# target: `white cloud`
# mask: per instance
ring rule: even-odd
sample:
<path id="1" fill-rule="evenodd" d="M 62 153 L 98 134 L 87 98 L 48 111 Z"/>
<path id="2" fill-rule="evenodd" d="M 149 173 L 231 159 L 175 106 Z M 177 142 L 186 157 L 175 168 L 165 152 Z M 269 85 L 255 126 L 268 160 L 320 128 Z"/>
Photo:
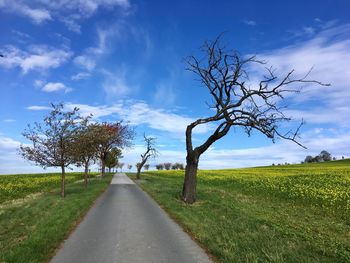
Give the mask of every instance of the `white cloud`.
<path id="1" fill-rule="evenodd" d="M 42 80 L 35 80 L 34 82 L 34 86 L 37 87 L 41 87 L 46 83 Z"/>
<path id="2" fill-rule="evenodd" d="M 47 92 L 54 92 L 64 90 L 62 91 L 68 92 L 72 90 L 73 89 L 69 88 L 62 83 L 58 82 L 49 82 L 43 86 L 42 91 Z"/>
<path id="3" fill-rule="evenodd" d="M 7 123 L 11 123 L 17 121 L 13 119 L 4 119 L 3 121 Z"/>
<path id="4" fill-rule="evenodd" d="M 32 70 L 44 70 L 52 68 L 56 68 L 67 61 L 71 57 L 71 52 L 66 50 L 51 48 L 44 46 L 32 46 L 26 51 L 20 50 L 13 46 L 6 46 L 5 48 L 0 50 L 6 56 L 0 60 L 0 65 L 7 68 L 20 67 L 24 74 Z"/>
<path id="5" fill-rule="evenodd" d="M 155 100 L 157 104 L 164 105 L 171 105 L 175 102 L 176 96 L 176 95 L 171 85 L 169 84 L 159 84 L 156 89 L 155 93 L 154 94 L 154 100 Z"/>
<path id="6" fill-rule="evenodd" d="M 94 60 L 91 58 L 87 56 L 82 55 L 80 56 L 75 57 L 74 62 L 74 63 L 80 67 L 85 69 L 89 71 L 90 71 L 94 69 L 96 65 Z"/>
<path id="7" fill-rule="evenodd" d="M 47 106 L 37 106 L 36 105 L 32 106 L 26 107 L 26 109 L 31 110 L 37 111 L 44 110 L 50 110 L 51 108 Z"/>
<path id="8" fill-rule="evenodd" d="M 256 25 L 256 21 L 252 20 L 244 20 L 243 22 L 247 25 L 251 26 L 255 26 Z"/>
<path id="9" fill-rule="evenodd" d="M 20 15 L 28 17 L 35 23 L 39 24 L 45 22 L 43 21 L 51 20 L 52 18 L 50 13 L 47 9 L 43 8 L 32 8 L 21 1 L 9 0 L 2 0 L 0 3 L 0 9 L 2 9 L 8 12 L 11 12 L 16 13 Z"/>
<path id="10" fill-rule="evenodd" d="M 131 87 L 127 82 L 127 74 L 126 69 L 122 68 L 117 71 L 113 73 L 105 70 L 103 72 L 104 76 L 105 74 L 105 79 L 102 86 L 108 100 L 125 97 L 127 95 L 131 93 L 131 91 L 137 89 L 137 87 Z"/>
<path id="11" fill-rule="evenodd" d="M 79 108 L 81 113 L 85 116 L 93 114 L 94 118 L 99 118 L 109 116 L 117 116 L 132 125 L 146 125 L 153 129 L 159 130 L 184 136 L 184 132 L 188 124 L 195 120 L 192 118 L 180 115 L 173 112 L 158 108 L 152 108 L 144 102 L 140 101 L 122 101 L 118 104 L 115 104 L 111 106 L 92 106 L 84 104 L 74 104 L 70 103 L 65 105 L 69 110 L 75 107 Z M 201 125 L 193 131 L 197 134 L 207 133 L 211 128 L 207 125 Z"/>
<path id="12" fill-rule="evenodd" d="M 76 74 L 71 77 L 72 80 L 80 80 L 89 78 L 91 75 L 90 73 L 84 72 L 80 72 Z"/>
<path id="13" fill-rule="evenodd" d="M 58 171 L 58 169 L 52 168 L 45 170 L 42 168 L 34 165 L 25 160 L 20 156 L 18 151 L 21 144 L 20 142 L 9 137 L 4 136 L 0 134 L 0 174 L 9 174 L 22 173 L 45 172 L 51 172 Z"/>
<path id="14" fill-rule="evenodd" d="M 127 15 L 131 5 L 128 0 L 72 0 L 68 1 L 64 0 L 35 0 L 31 1 L 21 0 L 2 0 L 0 3 L 0 7 L 3 11 L 17 14 L 28 17 L 35 23 L 39 24 L 51 20 L 58 19 L 67 25 L 68 29 L 78 33 L 80 32 L 80 27 L 79 23 L 82 19 L 86 19 L 90 17 L 100 9 L 106 9 L 110 10 L 116 8 L 120 9 L 122 14 Z"/>
<path id="15" fill-rule="evenodd" d="M 67 17 L 62 17 L 61 20 L 67 27 L 70 30 L 76 33 L 81 33 L 81 27 L 78 23 L 77 21 L 81 18 L 80 15 L 74 14 L 71 15 Z"/>
<path id="16" fill-rule="evenodd" d="M 318 154 L 323 150 L 326 150 L 339 159 L 341 156 L 350 157 L 350 133 L 336 133 L 326 136 L 321 134 L 317 134 L 313 131 L 305 134 L 303 142 L 309 149 L 304 149 L 289 141 L 279 141 L 275 144 L 267 146 L 250 148 L 232 149 L 228 148 L 224 149 L 219 149 L 215 148 L 215 144 L 211 147 L 201 156 L 199 164 L 200 169 L 218 169 L 244 167 L 261 166 L 282 163 L 300 163 L 308 155 L 314 156 Z M 167 162 L 176 162 L 185 163 L 186 153 L 184 144 L 183 146 L 184 150 L 164 150 L 159 146 L 160 155 L 154 160 L 150 161 L 151 165 Z M 133 148 L 125 151 L 123 162 L 134 164 L 139 161 L 139 157 L 144 149 L 144 145 L 137 145 Z"/>
<path id="17" fill-rule="evenodd" d="M 329 123 L 349 126 L 350 122 L 348 117 L 350 113 L 349 103 L 350 99 L 350 70 L 348 66 L 348 61 L 350 61 L 350 24 L 334 27 L 330 27 L 316 34 L 312 39 L 299 42 L 293 45 L 256 55 L 258 58 L 266 61 L 277 69 L 277 73 L 282 76 L 292 69 L 295 69 L 295 76 L 298 77 L 304 76 L 312 67 L 313 69 L 308 79 L 314 79 L 326 83 L 330 83 L 332 87 L 326 87 L 315 84 L 304 84 L 300 94 L 286 97 L 291 100 L 289 113 L 298 117 L 303 117 L 310 123 Z"/>

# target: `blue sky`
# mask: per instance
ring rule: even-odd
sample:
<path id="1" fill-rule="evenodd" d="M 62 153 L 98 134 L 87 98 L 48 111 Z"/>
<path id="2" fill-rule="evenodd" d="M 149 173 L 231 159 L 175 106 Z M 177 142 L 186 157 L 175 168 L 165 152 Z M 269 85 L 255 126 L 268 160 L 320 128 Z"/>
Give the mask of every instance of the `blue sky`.
<path id="1" fill-rule="evenodd" d="M 294 68 L 300 77 L 313 67 L 311 78 L 332 84 L 331 88 L 305 84 L 301 93 L 287 98 L 288 107 L 286 113 L 298 121 L 305 119 L 301 140 L 309 149 L 303 149 L 290 142 L 278 141 L 274 144 L 256 132 L 249 138 L 239 129 L 232 129 L 229 135 L 216 143 L 201 157 L 200 168 L 220 168 L 268 165 L 272 163 L 299 162 L 308 154 L 314 155 L 325 149 L 337 157 L 350 156 L 350 66 L 350 22 L 348 1 L 239 1 L 162 1 L 100 0 L 93 1 L 63 0 L 0 0 L 0 21 L 1 27 L 0 52 L 6 56 L 0 59 L 1 98 L 0 119 L 0 173 L 34 172 L 42 170 L 22 160 L 17 153 L 18 145 L 25 142 L 21 134 L 27 124 L 41 119 L 47 113 L 50 103 L 65 102 L 67 109 L 78 106 L 83 114 L 93 113 L 95 119 L 101 121 L 125 120 L 136 127 L 137 135 L 134 147 L 124 153 L 124 163 L 136 164 L 142 149 L 142 133 L 156 136 L 161 155 L 150 163 L 185 161 L 184 132 L 186 125 L 197 118 L 211 114 L 205 103 L 210 99 L 205 88 L 200 86 L 191 73 L 185 70 L 184 57 L 193 54 L 200 55 L 198 49 L 205 40 L 212 39 L 225 30 L 225 43 L 245 56 L 255 54 L 275 67 L 280 75 Z M 195 133 L 195 144 L 199 143 L 207 137 L 213 127 L 209 126 L 200 127 Z M 260 77 L 258 72 L 252 79 Z"/>

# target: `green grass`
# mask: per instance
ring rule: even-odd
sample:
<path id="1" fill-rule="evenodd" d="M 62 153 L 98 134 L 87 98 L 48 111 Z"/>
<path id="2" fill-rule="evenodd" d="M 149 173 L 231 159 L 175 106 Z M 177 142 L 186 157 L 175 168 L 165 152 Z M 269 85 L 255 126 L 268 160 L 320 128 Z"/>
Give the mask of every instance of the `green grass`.
<path id="1" fill-rule="evenodd" d="M 216 258 L 218 262 L 350 262 L 350 160 L 344 160 L 317 164 L 295 165 L 222 170 L 199 171 L 198 182 L 198 201 L 193 205 L 186 205 L 180 200 L 184 171 L 170 171 L 148 172 L 144 175 L 140 186 L 152 196 L 157 202 Z"/>
<path id="2" fill-rule="evenodd" d="M 6 201 L 24 197 L 32 193 L 43 192 L 51 190 L 59 186 L 61 181 L 61 173 L 42 173 L 40 174 L 24 174 L 4 175 L 0 175 L 0 204 Z M 65 179 L 66 183 L 71 183 L 83 179 L 82 173 L 67 173 Z M 95 177 L 98 173 L 93 173 L 89 176 Z"/>
<path id="3" fill-rule="evenodd" d="M 111 175 L 101 179 L 93 179 L 86 190 L 81 182 L 76 181 L 82 179 L 82 175 L 74 174 L 67 177 L 74 177 L 66 187 L 66 197 L 62 199 L 59 195 L 60 191 L 59 184 L 48 186 L 43 190 L 40 188 L 23 198 L 17 198 L 0 203 L 0 262 L 8 262 L 24 263 L 33 262 L 47 262 L 55 252 L 55 250 L 79 221 L 89 208 L 97 197 L 105 190 L 111 179 Z M 30 175 L 29 178 L 47 178 L 51 179 L 52 175 Z M 14 182 L 22 175 L 16 175 L 13 178 Z M 6 181 L 10 180 L 12 176 L 9 175 Z M 40 180 L 36 182 L 40 184 Z"/>

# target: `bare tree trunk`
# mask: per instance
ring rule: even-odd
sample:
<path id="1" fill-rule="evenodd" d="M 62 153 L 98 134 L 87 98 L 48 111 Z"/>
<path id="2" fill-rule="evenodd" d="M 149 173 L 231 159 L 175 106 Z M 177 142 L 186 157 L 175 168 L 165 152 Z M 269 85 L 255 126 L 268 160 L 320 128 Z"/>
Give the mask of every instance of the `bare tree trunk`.
<path id="1" fill-rule="evenodd" d="M 85 188 L 87 188 L 88 180 L 88 163 L 85 164 L 84 176 L 84 180 Z"/>
<path id="2" fill-rule="evenodd" d="M 137 170 L 136 179 L 140 180 L 139 179 L 141 178 L 140 175 L 142 167 L 138 167 Z"/>
<path id="3" fill-rule="evenodd" d="M 199 156 L 192 151 L 193 152 L 187 153 L 186 164 L 185 177 L 184 181 L 182 194 L 182 198 L 185 203 L 191 204 L 195 202 L 196 200 L 196 194 L 197 176 L 198 166 Z"/>
<path id="4" fill-rule="evenodd" d="M 63 165 L 61 165 L 61 172 L 62 170 L 61 177 L 61 197 L 65 197 L 65 166 Z"/>

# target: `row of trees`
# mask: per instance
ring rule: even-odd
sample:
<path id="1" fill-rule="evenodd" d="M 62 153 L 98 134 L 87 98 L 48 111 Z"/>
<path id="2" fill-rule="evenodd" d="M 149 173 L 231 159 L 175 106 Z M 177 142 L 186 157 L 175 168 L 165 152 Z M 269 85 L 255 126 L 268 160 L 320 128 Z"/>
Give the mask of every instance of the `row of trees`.
<path id="1" fill-rule="evenodd" d="M 332 159 L 331 155 L 328 151 L 324 150 L 322 151 L 321 151 L 319 155 L 315 156 L 313 156 L 309 155 L 305 157 L 304 163 L 309 163 L 318 162 L 331 161 Z"/>
<path id="2" fill-rule="evenodd" d="M 83 118 L 79 113 L 79 109 L 75 108 L 70 111 L 66 111 L 63 104 L 56 105 L 52 104 L 52 110 L 44 119 L 42 123 L 35 122 L 33 126 L 29 125 L 27 129 L 24 131 L 23 136 L 31 142 L 31 145 L 20 145 L 20 152 L 22 157 L 44 168 L 51 167 L 61 167 L 61 196 L 65 197 L 65 169 L 71 165 L 75 165 L 79 167 L 84 167 L 84 173 L 85 185 L 87 185 L 89 166 L 95 162 L 99 161 L 101 165 L 101 173 L 103 178 L 105 174 L 106 163 L 110 167 L 116 164 L 121 156 L 121 149 L 131 146 L 132 140 L 134 136 L 134 132 L 132 128 L 120 121 L 112 123 L 94 123 L 90 122 L 92 115 Z"/>
<path id="3" fill-rule="evenodd" d="M 184 165 L 181 163 L 175 163 L 173 164 L 169 162 L 166 163 L 158 164 L 155 166 L 157 170 L 171 170 L 169 169 L 176 170 L 184 170 Z"/>

